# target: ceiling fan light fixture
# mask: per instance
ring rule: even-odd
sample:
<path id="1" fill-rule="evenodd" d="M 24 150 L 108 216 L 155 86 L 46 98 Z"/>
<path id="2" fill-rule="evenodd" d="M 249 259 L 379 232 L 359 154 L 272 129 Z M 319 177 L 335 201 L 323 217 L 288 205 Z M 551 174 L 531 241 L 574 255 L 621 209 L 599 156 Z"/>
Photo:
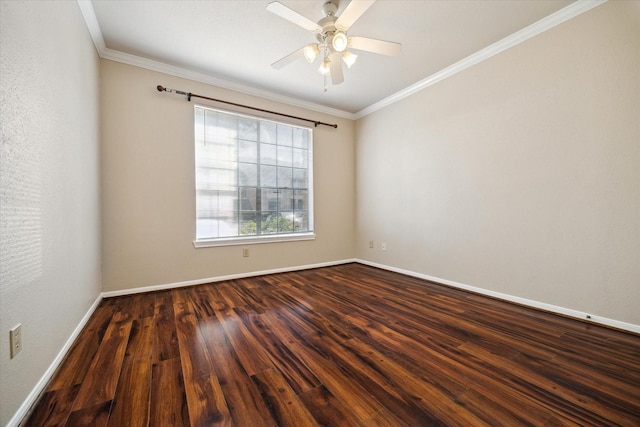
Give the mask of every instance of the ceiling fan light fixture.
<path id="1" fill-rule="evenodd" d="M 327 58 L 325 58 L 322 63 L 318 69 L 318 72 L 323 75 L 328 75 L 330 71 L 330 63 L 331 61 Z"/>
<path id="2" fill-rule="evenodd" d="M 350 67 L 355 63 L 358 56 L 358 55 L 352 53 L 348 51 L 344 51 L 342 54 L 343 61 L 344 61 L 348 68 L 352 68 Z"/>
<path id="3" fill-rule="evenodd" d="M 332 41 L 332 45 L 333 49 L 337 52 L 342 52 L 347 48 L 348 40 L 346 34 L 343 32 L 336 32 L 333 36 Z"/>
<path id="4" fill-rule="evenodd" d="M 303 51 L 304 53 L 305 58 L 307 62 L 312 63 L 316 58 L 319 54 L 320 52 L 318 44 L 314 43 L 306 46 L 305 46 Z"/>

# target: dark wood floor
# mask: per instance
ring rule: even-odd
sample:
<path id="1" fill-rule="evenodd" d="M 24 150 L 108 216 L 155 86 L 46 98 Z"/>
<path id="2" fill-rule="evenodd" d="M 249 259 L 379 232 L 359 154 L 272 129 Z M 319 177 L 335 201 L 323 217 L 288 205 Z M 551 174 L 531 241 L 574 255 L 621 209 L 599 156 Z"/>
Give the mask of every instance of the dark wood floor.
<path id="1" fill-rule="evenodd" d="M 210 426 L 217 425 L 254 426 L 340 426 L 521 425 L 640 426 L 640 336 L 629 334 L 553 315 L 358 264 L 347 265 L 253 278 L 103 300 L 24 425 L 29 426 L 97 425 L 104 426 Z"/>

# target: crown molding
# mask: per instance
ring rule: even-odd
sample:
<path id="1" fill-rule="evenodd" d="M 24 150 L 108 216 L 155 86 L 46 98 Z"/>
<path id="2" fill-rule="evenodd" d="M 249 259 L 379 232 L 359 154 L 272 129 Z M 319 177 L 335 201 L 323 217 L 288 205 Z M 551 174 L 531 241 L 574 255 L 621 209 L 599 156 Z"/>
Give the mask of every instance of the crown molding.
<path id="1" fill-rule="evenodd" d="M 406 88 L 367 107 L 355 113 L 345 111 L 259 89 L 243 84 L 216 77 L 212 75 L 172 65 L 107 48 L 92 5 L 91 0 L 77 0 L 98 54 L 102 58 L 155 71 L 174 76 L 192 80 L 249 95 L 351 120 L 356 120 L 380 110 L 500 53 L 558 25 L 606 2 L 608 0 L 579 0 L 523 29 L 459 61 Z"/>
<path id="2" fill-rule="evenodd" d="M 285 104 L 352 120 L 356 119 L 353 113 L 282 95 L 224 79 L 208 74 L 176 66 L 107 48 L 103 35 L 98 23 L 93 6 L 90 0 L 77 0 L 81 11 L 98 54 L 102 58 L 154 71 L 211 85 L 249 95 Z"/>
<path id="3" fill-rule="evenodd" d="M 241 93 L 285 104 L 310 110 L 315 112 L 324 113 L 343 118 L 354 120 L 354 114 L 341 110 L 328 107 L 294 98 L 281 95 L 268 91 L 259 89 L 246 85 L 227 80 L 204 73 L 180 67 L 122 52 L 107 48 L 105 48 L 102 52 L 98 52 L 101 58 L 118 62 L 154 71 L 211 85 Z"/>
<path id="4" fill-rule="evenodd" d="M 89 31 L 93 42 L 99 56 L 106 49 L 106 45 L 104 39 L 101 29 L 97 20 L 93 6 L 90 0 L 77 0 L 79 7 Z"/>
<path id="5" fill-rule="evenodd" d="M 579 0 L 562 9 L 509 36 L 445 68 L 414 84 L 355 113 L 355 119 L 359 119 L 412 95 L 443 80 L 525 41 L 558 25 L 606 2 L 608 0 Z"/>

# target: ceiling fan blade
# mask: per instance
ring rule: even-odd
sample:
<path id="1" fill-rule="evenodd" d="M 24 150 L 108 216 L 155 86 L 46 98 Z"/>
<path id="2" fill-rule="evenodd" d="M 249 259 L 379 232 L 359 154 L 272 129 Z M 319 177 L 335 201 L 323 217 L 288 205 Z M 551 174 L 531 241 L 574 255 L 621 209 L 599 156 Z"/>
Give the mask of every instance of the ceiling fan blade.
<path id="1" fill-rule="evenodd" d="M 335 23 L 336 28 L 342 31 L 347 31 L 360 17 L 369 7 L 375 3 L 375 0 L 352 0 L 342 13 L 338 18 Z"/>
<path id="2" fill-rule="evenodd" d="M 348 47 L 358 50 L 361 50 L 389 56 L 394 56 L 400 53 L 401 49 L 401 44 L 387 41 L 355 36 L 350 36 L 348 39 Z"/>
<path id="3" fill-rule="evenodd" d="M 275 1 L 267 4 L 267 10 L 309 31 L 313 33 L 322 33 L 322 28 L 316 23 L 303 16 L 279 2 Z"/>
<path id="4" fill-rule="evenodd" d="M 289 54 L 277 61 L 271 64 L 272 67 L 279 70 L 293 62 L 299 59 L 304 58 L 304 47 Z"/>
<path id="5" fill-rule="evenodd" d="M 336 85 L 340 84 L 344 82 L 344 78 L 341 57 L 340 53 L 334 53 L 329 56 L 330 64 L 330 73 L 332 84 Z"/>

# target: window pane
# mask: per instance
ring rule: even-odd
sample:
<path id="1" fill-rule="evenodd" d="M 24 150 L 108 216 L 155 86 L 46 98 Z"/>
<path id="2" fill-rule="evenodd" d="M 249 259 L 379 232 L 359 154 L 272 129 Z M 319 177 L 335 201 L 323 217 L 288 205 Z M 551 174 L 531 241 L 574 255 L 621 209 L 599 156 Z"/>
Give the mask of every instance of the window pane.
<path id="1" fill-rule="evenodd" d="M 237 188 L 225 188 L 217 191 L 218 197 L 218 210 L 221 211 L 234 212 L 237 208 Z"/>
<path id="2" fill-rule="evenodd" d="M 283 212 L 278 217 L 278 233 L 289 233 L 294 231 L 293 212 Z"/>
<path id="3" fill-rule="evenodd" d="M 228 237 L 237 236 L 239 230 L 238 225 L 238 214 L 233 211 L 222 211 L 218 217 L 219 221 L 219 237 Z"/>
<path id="4" fill-rule="evenodd" d="M 198 189 L 213 189 L 222 186 L 231 186 L 236 185 L 237 169 L 236 171 L 235 163 L 231 163 L 235 166 L 232 168 L 197 168 L 196 182 Z"/>
<path id="5" fill-rule="evenodd" d="M 205 137 L 204 139 L 205 131 L 204 122 L 205 114 L 205 110 L 196 108 L 194 118 L 194 134 L 195 138 L 196 148 L 200 147 L 204 145 Z"/>
<path id="6" fill-rule="evenodd" d="M 257 207 L 256 203 L 257 189 L 255 188 L 240 188 L 240 205 L 239 207 L 240 211 L 251 211 L 255 212 Z M 255 214 L 254 217 L 255 220 Z"/>
<path id="7" fill-rule="evenodd" d="M 204 133 L 205 141 L 209 143 L 213 142 L 216 134 L 216 130 L 218 119 L 218 113 L 214 111 L 205 110 L 204 119 Z"/>
<path id="8" fill-rule="evenodd" d="M 293 170 L 290 168 L 277 167 L 277 182 L 279 188 L 293 188 L 292 177 Z"/>
<path id="9" fill-rule="evenodd" d="M 277 128 L 277 145 L 292 146 L 293 140 L 293 131 L 292 127 L 278 123 Z"/>
<path id="10" fill-rule="evenodd" d="M 258 120 L 247 117 L 240 117 L 238 123 L 238 128 L 239 136 L 238 134 L 239 139 L 243 140 L 252 141 L 257 141 L 258 127 Z"/>
<path id="11" fill-rule="evenodd" d="M 208 149 L 211 153 L 209 155 L 213 157 L 217 162 L 226 161 L 233 162 L 237 161 L 238 152 L 237 149 L 237 145 L 234 141 L 230 143 L 219 143 L 211 144 Z"/>
<path id="12" fill-rule="evenodd" d="M 308 205 L 308 191 L 306 190 L 295 190 L 294 193 L 293 203 L 294 205 L 294 210 L 297 211 L 305 210 Z"/>
<path id="13" fill-rule="evenodd" d="M 238 183 L 242 186 L 257 186 L 257 165 L 250 163 L 239 163 L 239 179 Z"/>
<path id="14" fill-rule="evenodd" d="M 249 141 L 239 141 L 238 154 L 238 160 L 243 162 L 257 163 L 257 143 Z"/>
<path id="15" fill-rule="evenodd" d="M 297 148 L 308 149 L 308 143 L 310 132 L 309 130 L 300 128 L 293 128 L 293 146 Z"/>
<path id="16" fill-rule="evenodd" d="M 263 211 L 277 211 L 278 207 L 278 189 L 264 189 L 264 187 L 261 191 L 261 202 Z"/>
<path id="17" fill-rule="evenodd" d="M 218 196 L 217 192 L 203 191 L 199 191 L 198 193 L 196 210 L 197 218 L 202 219 L 211 218 L 215 216 L 218 210 Z"/>
<path id="18" fill-rule="evenodd" d="M 278 212 L 293 211 L 293 190 L 283 190 L 279 190 L 278 205 Z"/>
<path id="19" fill-rule="evenodd" d="M 292 155 L 292 148 L 289 147 L 277 146 L 277 156 L 278 166 L 292 166 L 293 162 Z"/>
<path id="20" fill-rule="evenodd" d="M 294 231 L 296 232 L 300 232 L 309 231 L 308 212 L 306 211 L 297 211 L 296 213 L 295 211 L 294 222 L 295 220 L 294 227 Z"/>
<path id="21" fill-rule="evenodd" d="M 231 139 L 235 140 L 237 137 L 237 123 L 238 121 L 236 116 L 228 114 L 222 113 L 218 113 L 218 121 L 216 127 L 216 135 L 226 140 Z"/>
<path id="22" fill-rule="evenodd" d="M 295 167 L 302 168 L 306 168 L 307 166 L 307 150 L 295 149 L 293 149 L 293 166 Z"/>
<path id="23" fill-rule="evenodd" d="M 261 234 L 276 234 L 278 231 L 278 224 L 277 219 L 278 217 L 276 212 L 262 212 L 260 216 L 261 221 L 260 226 L 261 224 Z"/>
<path id="24" fill-rule="evenodd" d="M 260 121 L 260 141 L 270 143 L 275 144 L 277 140 L 276 136 L 277 134 L 276 128 L 277 130 L 276 123 L 272 122 Z"/>
<path id="25" fill-rule="evenodd" d="M 240 235 L 257 235 L 257 231 L 256 212 L 250 213 L 240 213 Z"/>
<path id="26" fill-rule="evenodd" d="M 274 166 L 260 166 L 260 185 L 263 187 L 277 187 L 277 178 L 276 180 L 277 174 L 276 175 L 277 168 Z"/>
<path id="27" fill-rule="evenodd" d="M 305 169 L 293 169 L 293 187 L 296 188 L 307 188 L 308 184 L 307 179 L 307 170 Z"/>
<path id="28" fill-rule="evenodd" d="M 260 144 L 260 163 L 263 164 L 276 165 L 276 146 L 274 145 L 266 144 L 262 143 L 264 144 Z"/>
<path id="29" fill-rule="evenodd" d="M 199 238 L 213 238 L 220 237 L 218 231 L 219 227 L 218 225 L 219 221 L 215 219 L 198 219 L 196 223 L 196 236 Z"/>

